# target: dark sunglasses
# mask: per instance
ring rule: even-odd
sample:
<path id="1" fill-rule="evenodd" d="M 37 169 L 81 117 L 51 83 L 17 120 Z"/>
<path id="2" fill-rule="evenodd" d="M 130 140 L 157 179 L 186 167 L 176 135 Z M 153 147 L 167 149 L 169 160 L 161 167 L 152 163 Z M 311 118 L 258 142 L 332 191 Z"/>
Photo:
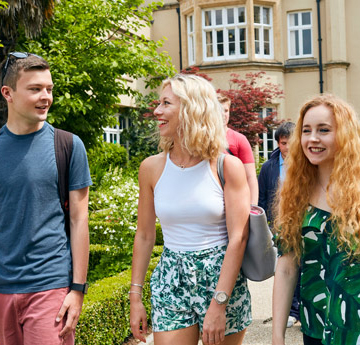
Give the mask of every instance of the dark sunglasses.
<path id="1" fill-rule="evenodd" d="M 2 78 L 1 80 L 3 85 L 3 81 L 6 75 L 7 71 L 8 68 L 11 63 L 11 58 L 13 57 L 16 59 L 14 60 L 21 59 L 25 59 L 31 55 L 41 58 L 41 57 L 35 54 L 24 52 L 13 52 L 9 53 L 6 61 L 4 66 L 2 70 Z"/>

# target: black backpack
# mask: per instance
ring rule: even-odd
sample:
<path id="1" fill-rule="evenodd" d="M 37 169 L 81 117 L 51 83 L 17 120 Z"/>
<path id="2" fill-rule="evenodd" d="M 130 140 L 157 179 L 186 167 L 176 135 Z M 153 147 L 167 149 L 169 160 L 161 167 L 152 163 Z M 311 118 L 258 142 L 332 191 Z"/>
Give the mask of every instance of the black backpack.
<path id="1" fill-rule="evenodd" d="M 58 186 L 61 205 L 64 213 L 65 219 L 65 228 L 67 236 L 70 237 L 70 220 L 69 197 L 69 171 L 70 163 L 73 147 L 73 137 L 72 133 L 60 129 L 54 128 L 54 140 L 56 161 L 58 172 Z"/>

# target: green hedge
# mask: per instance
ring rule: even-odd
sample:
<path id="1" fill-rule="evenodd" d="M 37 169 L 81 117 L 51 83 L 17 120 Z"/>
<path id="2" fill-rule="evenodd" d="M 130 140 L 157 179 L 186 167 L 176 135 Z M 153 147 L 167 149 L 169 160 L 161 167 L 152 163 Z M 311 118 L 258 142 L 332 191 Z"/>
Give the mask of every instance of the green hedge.
<path id="1" fill-rule="evenodd" d="M 98 244 L 90 244 L 89 260 L 88 271 L 90 272 L 94 270 L 96 266 L 100 263 L 101 259 L 103 256 L 107 256 L 110 250 L 110 246 Z"/>
<path id="2" fill-rule="evenodd" d="M 128 296 L 131 280 L 131 270 L 129 269 L 113 277 L 103 279 L 91 285 L 88 292 L 84 300 L 83 310 L 81 314 L 77 328 L 76 337 L 76 345 L 104 345 L 121 344 L 131 333 L 129 321 L 130 307 Z M 149 283 L 151 274 L 161 257 L 157 256 L 151 259 L 145 281 L 143 292 L 143 300 L 148 316 L 150 323 L 150 288 Z M 155 255 L 161 253 L 161 248 L 157 247 L 154 250 Z"/>
<path id="3" fill-rule="evenodd" d="M 110 237 L 112 235 L 111 231 L 104 234 L 104 229 L 112 229 L 119 233 L 121 233 L 126 236 L 127 239 L 133 239 L 129 242 L 133 242 L 134 235 L 135 235 L 134 231 L 127 231 L 125 226 L 116 223 L 103 221 L 93 220 L 89 220 L 89 227 L 90 243 L 95 244 L 112 244 L 113 242 Z M 162 231 L 160 223 L 156 223 L 156 245 L 163 245 L 163 238 Z"/>
<path id="4" fill-rule="evenodd" d="M 130 243 L 126 243 L 123 248 L 112 246 L 98 244 L 96 245 L 90 245 L 89 267 L 88 272 L 88 282 L 91 283 L 98 280 L 115 275 L 131 267 L 132 257 L 132 243 L 130 248 Z M 161 255 L 162 250 L 162 246 L 155 246 L 153 252 L 152 257 Z"/>

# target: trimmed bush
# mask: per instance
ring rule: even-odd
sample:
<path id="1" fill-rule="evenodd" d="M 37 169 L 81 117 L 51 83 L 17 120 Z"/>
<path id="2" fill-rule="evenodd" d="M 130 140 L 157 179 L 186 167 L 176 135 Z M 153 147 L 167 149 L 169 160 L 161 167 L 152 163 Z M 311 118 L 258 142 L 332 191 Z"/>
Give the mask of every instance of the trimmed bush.
<path id="1" fill-rule="evenodd" d="M 108 254 L 110 247 L 105 245 L 98 244 L 94 245 L 95 244 L 90 244 L 89 263 L 88 267 L 88 271 L 90 272 L 99 264 L 102 257 Z"/>
<path id="2" fill-rule="evenodd" d="M 98 281 L 90 286 L 88 293 L 85 297 L 84 301 L 83 310 L 78 323 L 76 335 L 76 345 L 104 345 L 121 344 L 131 333 L 129 320 L 130 312 L 130 305 L 128 297 L 128 291 L 130 290 L 131 276 L 131 270 L 127 270 L 115 276 Z M 149 283 L 152 272 L 156 266 L 160 258 L 158 255 L 150 261 L 148 272 L 147 271 L 143 292 L 143 302 L 147 312 L 149 324 L 150 322 L 150 288 Z M 155 248 L 154 253 L 159 252 L 161 248 Z"/>

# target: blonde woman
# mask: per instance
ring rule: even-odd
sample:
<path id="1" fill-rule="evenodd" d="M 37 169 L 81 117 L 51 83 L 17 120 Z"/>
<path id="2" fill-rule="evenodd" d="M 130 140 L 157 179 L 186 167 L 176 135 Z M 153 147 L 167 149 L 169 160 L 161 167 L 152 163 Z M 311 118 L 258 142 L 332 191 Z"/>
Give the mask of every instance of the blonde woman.
<path id="1" fill-rule="evenodd" d="M 197 345 L 200 333 L 204 344 L 241 344 L 245 330 L 251 321 L 250 298 L 246 280 L 240 270 L 248 235 L 247 221 L 249 213 L 250 195 L 243 165 L 236 157 L 227 156 L 224 162 L 225 186 L 223 191 L 217 173 L 217 157 L 224 151 L 226 141 L 222 117 L 222 110 L 213 87 L 209 82 L 198 76 L 180 74 L 163 82 L 160 103 L 154 113 L 158 120 L 161 139 L 160 146 L 163 152 L 145 159 L 140 166 L 139 175 L 140 193 L 138 211 L 138 226 L 134 242 L 131 289 L 129 294 L 131 306 L 130 322 L 133 335 L 144 342 L 147 329 L 146 314 L 141 298 L 142 287 L 155 240 L 155 218 L 160 218 L 164 239 L 164 251 L 151 280 L 152 327 L 155 345 Z"/>
<path id="2" fill-rule="evenodd" d="M 286 160 L 287 172 L 280 194 L 280 200 L 276 225 L 279 232 L 279 243 L 283 255 L 279 258 L 275 276 L 273 299 L 273 345 L 284 345 L 285 329 L 294 287 L 296 283 L 299 264 L 302 268 L 300 298 L 300 318 L 304 344 L 347 345 L 360 344 L 360 265 L 359 261 L 360 249 L 360 128 L 356 113 L 347 103 L 332 95 L 322 95 L 312 99 L 303 106 L 293 135 L 291 139 L 289 152 Z"/>

